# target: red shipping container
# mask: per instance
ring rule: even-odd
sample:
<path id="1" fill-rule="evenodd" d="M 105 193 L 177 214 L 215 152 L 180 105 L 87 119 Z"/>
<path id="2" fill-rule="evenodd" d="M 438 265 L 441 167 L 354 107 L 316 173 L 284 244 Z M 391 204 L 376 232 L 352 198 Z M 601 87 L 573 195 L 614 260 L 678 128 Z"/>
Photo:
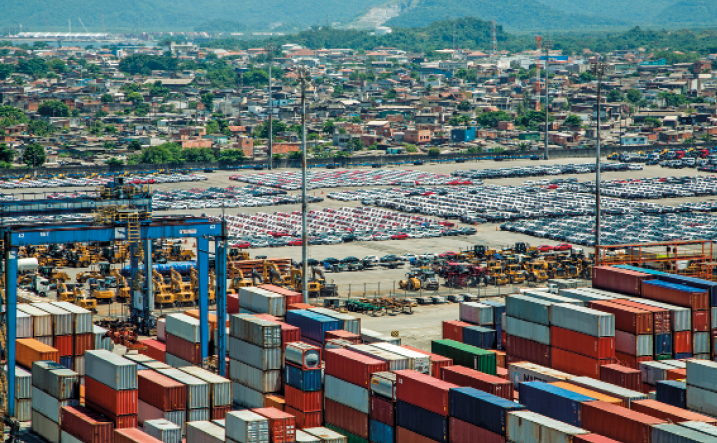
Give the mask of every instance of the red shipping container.
<path id="1" fill-rule="evenodd" d="M 487 374 L 481 372 L 470 368 L 459 366 L 452 366 L 441 369 L 441 379 L 447 382 L 463 387 L 471 387 L 512 401 L 513 397 L 513 383 L 499 377 Z"/>
<path id="2" fill-rule="evenodd" d="M 636 335 L 649 335 L 653 333 L 654 322 L 652 313 L 644 309 L 638 309 L 622 305 L 608 301 L 592 301 L 588 303 L 588 307 L 596 310 L 613 314 L 615 318 L 615 329 L 627 332 Z"/>
<path id="3" fill-rule="evenodd" d="M 507 380 L 508 380 L 509 373 L 508 369 L 501 367 L 497 367 L 496 370 L 496 376 L 502 379 Z"/>
<path id="4" fill-rule="evenodd" d="M 95 380 L 88 376 L 85 376 L 85 397 L 86 401 L 99 406 L 111 414 L 119 416 L 133 414 L 137 414 L 138 410 L 138 389 L 117 391 Z"/>
<path id="5" fill-rule="evenodd" d="M 288 305 L 287 306 L 287 310 L 305 310 L 310 309 L 316 307 L 309 304 L 303 303 L 292 303 Z"/>
<path id="6" fill-rule="evenodd" d="M 463 421 L 453 417 L 449 417 L 449 443 L 474 443 L 478 442 L 483 443 L 506 443 L 505 437 L 474 425 Z"/>
<path id="7" fill-rule="evenodd" d="M 266 314 L 256 314 L 255 316 L 259 318 L 279 324 L 281 328 L 282 342 L 282 348 L 285 349 L 287 343 L 294 342 L 302 340 L 300 328 L 280 321 L 277 317 Z"/>
<path id="8" fill-rule="evenodd" d="M 226 298 L 227 296 L 227 305 L 226 310 L 227 314 L 240 314 L 239 297 L 239 293 L 227 293 Z"/>
<path id="9" fill-rule="evenodd" d="M 369 439 L 369 417 L 368 415 L 341 404 L 325 398 L 324 411 L 324 422 L 332 425 L 365 439 Z"/>
<path id="10" fill-rule="evenodd" d="M 118 416 L 111 413 L 100 406 L 86 400 L 85 402 L 87 408 L 94 410 L 100 413 L 113 423 L 115 429 L 130 428 L 136 428 L 138 423 L 137 414 L 133 414 L 125 415 Z"/>
<path id="11" fill-rule="evenodd" d="M 639 272 L 606 266 L 596 266 L 592 268 L 592 284 L 594 288 L 603 289 L 620 293 L 638 296 L 640 295 L 642 281 L 654 278 L 650 275 Z"/>
<path id="12" fill-rule="evenodd" d="M 672 329 L 671 324 L 671 315 L 669 310 L 652 306 L 646 305 L 634 300 L 627 300 L 622 299 L 618 300 L 612 300 L 613 303 L 638 309 L 642 309 L 653 313 L 653 332 L 656 334 L 671 333 Z"/>
<path id="13" fill-rule="evenodd" d="M 315 427 L 319 427 L 323 426 L 323 413 L 319 411 L 317 412 L 303 412 L 290 407 L 286 405 L 286 412 L 294 416 L 296 424 L 297 429 L 311 428 Z"/>
<path id="14" fill-rule="evenodd" d="M 581 404 L 582 414 L 581 427 L 586 430 L 597 433 L 624 443 L 651 443 L 651 426 L 667 422 L 663 420 L 622 407 L 613 405 L 604 402 L 596 401 L 594 402 L 585 402 Z"/>
<path id="15" fill-rule="evenodd" d="M 475 325 L 466 322 L 458 321 L 443 321 L 442 328 L 443 339 L 449 339 L 454 340 L 458 342 L 463 343 L 463 328 L 475 326 Z"/>
<path id="16" fill-rule="evenodd" d="M 365 388 L 369 388 L 372 374 L 378 372 L 389 371 L 389 367 L 388 362 L 379 360 L 345 349 L 331 349 L 325 351 L 324 355 L 325 365 L 325 374 L 330 375 L 348 382 Z"/>
<path id="17" fill-rule="evenodd" d="M 114 441 L 116 443 L 161 443 L 162 441 L 138 429 L 119 429 L 115 430 Z"/>
<path id="18" fill-rule="evenodd" d="M 572 442 L 575 443 L 620 443 L 620 442 L 598 434 L 592 433 L 593 434 L 576 435 L 572 437 Z"/>
<path id="19" fill-rule="evenodd" d="M 640 392 L 642 383 L 641 377 L 642 373 L 639 369 L 629 367 L 617 364 L 601 365 L 600 372 L 600 380 L 612 384 L 628 389 Z"/>
<path id="20" fill-rule="evenodd" d="M 618 352 L 616 352 L 616 363 L 623 366 L 634 369 L 639 369 L 639 362 L 653 361 L 653 356 L 646 356 L 638 357 Z M 638 389 L 639 392 L 642 389 Z"/>
<path id="21" fill-rule="evenodd" d="M 493 350 L 496 356 L 496 366 L 501 368 L 505 368 L 506 366 L 506 352 L 498 350 Z"/>
<path id="22" fill-rule="evenodd" d="M 710 307 L 710 301 L 709 292 L 694 287 L 692 292 L 685 292 L 676 290 L 668 287 L 647 284 L 643 286 L 643 292 L 642 297 L 666 303 L 689 308 L 698 311 L 707 311 Z"/>
<path id="23" fill-rule="evenodd" d="M 600 376 L 600 366 L 615 363 L 614 359 L 609 359 L 599 360 L 557 348 L 552 348 L 551 353 L 551 367 L 557 370 L 562 371 L 579 376 L 585 376 L 598 379 Z"/>
<path id="24" fill-rule="evenodd" d="M 297 303 L 303 303 L 303 297 L 301 293 L 281 287 L 275 285 L 267 284 L 262 284 L 257 287 L 264 289 L 268 291 L 282 295 L 285 299 L 285 305 Z"/>
<path id="25" fill-rule="evenodd" d="M 717 426 L 717 419 L 657 401 L 648 399 L 648 400 L 631 401 L 631 410 L 649 415 L 656 418 L 668 421 L 672 423 L 677 423 L 689 421 L 696 422 L 703 422 L 712 425 Z"/>
<path id="26" fill-rule="evenodd" d="M 332 339 L 340 339 L 348 341 L 352 343 L 359 344 L 361 343 L 361 336 L 351 332 L 343 330 L 337 330 L 333 331 L 329 331 L 325 332 L 325 340 Z"/>
<path id="27" fill-rule="evenodd" d="M 503 349 L 507 349 L 507 334 L 505 331 L 501 331 L 501 348 Z"/>
<path id="28" fill-rule="evenodd" d="M 710 328 L 710 311 L 692 311 L 692 332 L 709 332 Z"/>
<path id="29" fill-rule="evenodd" d="M 551 333 L 550 338 L 551 346 L 582 355 L 595 359 L 610 359 L 615 357 L 615 337 L 593 337 L 585 334 L 554 326 L 550 326 Z"/>
<path id="30" fill-rule="evenodd" d="M 396 398 L 429 411 L 445 416 L 449 415 L 449 390 L 460 386 L 440 380 L 425 374 L 420 373 L 413 370 L 400 370 L 393 371 L 396 375 Z"/>
<path id="31" fill-rule="evenodd" d="M 187 405 L 187 401 L 186 394 L 187 390 L 186 385 L 152 370 L 140 370 L 138 373 L 138 381 L 139 399 L 163 411 L 170 411 L 186 409 Z"/>
<path id="32" fill-rule="evenodd" d="M 667 380 L 683 380 L 687 378 L 687 374 L 686 369 L 672 369 L 674 370 L 669 370 L 666 372 Z"/>
<path id="33" fill-rule="evenodd" d="M 74 337 L 73 356 L 79 356 L 84 355 L 85 351 L 94 350 L 94 340 L 95 338 L 93 333 L 89 333 L 87 334 L 77 334 L 72 337 Z"/>
<path id="34" fill-rule="evenodd" d="M 63 335 L 61 336 L 53 336 L 53 347 L 59 351 L 59 356 L 73 356 L 73 335 Z"/>
<path id="35" fill-rule="evenodd" d="M 407 429 L 400 427 L 395 427 L 395 439 L 396 443 L 438 443 L 433 440 L 411 431 Z"/>
<path id="36" fill-rule="evenodd" d="M 63 406 L 61 412 L 61 416 L 62 430 L 66 432 L 84 443 L 113 443 L 114 426 L 112 422 L 106 419 L 103 415 L 82 406 Z"/>
<path id="37" fill-rule="evenodd" d="M 195 343 L 189 342 L 181 338 L 168 333 L 166 333 L 166 352 L 180 358 L 181 359 L 194 364 L 200 364 L 202 360 L 201 357 L 201 347 L 200 343 Z"/>
<path id="38" fill-rule="evenodd" d="M 514 361 L 526 361 L 547 367 L 551 367 L 551 350 L 550 346 L 515 336 L 506 335 L 506 349 L 507 355 Z"/>
<path id="39" fill-rule="evenodd" d="M 674 332 L 672 337 L 673 343 L 673 354 L 686 353 L 692 353 L 692 335 L 690 331 L 682 331 L 680 332 Z"/>
<path id="40" fill-rule="evenodd" d="M 166 356 L 166 343 L 164 343 L 154 339 L 147 339 L 143 340 L 140 340 L 140 343 L 146 347 L 146 349 L 140 349 L 139 353 L 147 356 L 155 360 L 165 363 L 166 361 L 165 354 Z"/>
<path id="41" fill-rule="evenodd" d="M 225 419 L 227 413 L 231 411 L 232 410 L 232 406 L 215 406 L 211 408 L 210 413 L 211 420 L 221 420 Z"/>
<path id="42" fill-rule="evenodd" d="M 395 405 L 393 401 L 379 396 L 372 395 L 370 401 L 370 418 L 393 427 L 395 426 Z"/>
<path id="43" fill-rule="evenodd" d="M 295 440 L 295 430 L 296 428 L 295 417 L 283 411 L 281 411 L 275 408 L 267 407 L 269 408 L 262 408 L 252 409 L 252 411 L 269 419 L 269 425 L 270 441 L 273 443 L 293 443 Z"/>
<path id="44" fill-rule="evenodd" d="M 288 407 L 304 412 L 316 412 L 322 410 L 322 391 L 305 392 L 294 388 L 288 385 L 285 385 L 285 402 Z"/>
<path id="45" fill-rule="evenodd" d="M 449 358 L 435 354 L 413 347 L 407 345 L 403 345 L 404 348 L 430 356 L 431 368 L 430 375 L 436 378 L 440 378 L 440 369 L 443 367 L 453 366 L 453 360 Z"/>

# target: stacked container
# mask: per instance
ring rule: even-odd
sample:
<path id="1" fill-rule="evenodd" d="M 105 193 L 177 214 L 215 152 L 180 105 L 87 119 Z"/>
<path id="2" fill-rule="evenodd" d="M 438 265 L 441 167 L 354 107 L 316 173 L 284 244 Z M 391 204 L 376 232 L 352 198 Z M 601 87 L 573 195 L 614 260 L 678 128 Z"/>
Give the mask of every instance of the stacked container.
<path id="1" fill-rule="evenodd" d="M 73 321 L 71 313 L 61 308 L 48 303 L 32 303 L 31 306 L 46 312 L 51 315 L 52 327 L 52 333 L 53 341 L 52 346 L 59 351 L 60 359 L 60 363 L 66 368 L 73 369 Z"/>
<path id="2" fill-rule="evenodd" d="M 293 415 L 272 407 L 268 407 L 266 408 L 261 408 L 253 409 L 252 412 L 256 413 L 268 419 L 269 423 L 269 435 L 271 443 L 293 443 L 296 439 L 296 425 L 295 418 Z"/>
<path id="3" fill-rule="evenodd" d="M 165 362 L 171 366 L 176 368 L 193 365 L 201 365 L 202 361 L 200 338 L 200 321 L 185 314 L 171 314 L 166 317 L 166 349 Z"/>
<path id="4" fill-rule="evenodd" d="M 157 419 L 155 420 L 148 420 L 144 422 L 143 427 L 144 432 L 153 437 L 165 443 L 181 443 L 182 439 L 182 428 L 174 423 L 170 421 L 162 419 Z"/>
<path id="5" fill-rule="evenodd" d="M 85 352 L 91 350 L 95 350 L 95 339 L 92 320 L 92 313 L 88 310 L 67 302 L 53 302 L 52 305 L 60 308 L 70 313 L 72 326 L 72 348 L 73 368 L 80 376 L 84 376 L 84 371 L 85 367 L 84 356 Z"/>
<path id="6" fill-rule="evenodd" d="M 396 374 L 389 372 L 379 372 L 373 374 L 370 387 L 369 426 L 369 433 L 370 441 L 377 443 L 392 443 L 396 437 L 396 423 L 395 419 L 396 397 Z"/>
<path id="7" fill-rule="evenodd" d="M 526 408 L 519 404 L 470 387 L 456 387 L 449 390 L 449 409 L 450 415 L 448 432 L 450 437 L 450 443 L 469 443 L 477 441 L 488 441 L 493 442 L 504 441 L 508 440 L 507 433 L 508 429 L 507 422 L 511 411 L 520 411 Z"/>
<path id="8" fill-rule="evenodd" d="M 496 356 L 495 352 L 475 347 L 451 340 L 436 340 L 431 343 L 431 351 L 436 354 L 452 359 L 454 364 L 463 366 L 478 370 L 487 374 L 496 375 Z"/>
<path id="9" fill-rule="evenodd" d="M 168 420 L 183 429 L 186 421 L 187 389 L 184 384 L 152 370 L 139 370 L 138 375 L 139 401 L 138 406 L 138 421 L 141 426 L 149 420 Z"/>
<path id="10" fill-rule="evenodd" d="M 713 416 L 717 416 L 717 362 L 701 360 L 687 360 L 686 365 L 687 372 L 686 385 L 686 404 L 689 409 L 694 411 Z"/>
<path id="11" fill-rule="evenodd" d="M 396 371 L 396 426 L 439 442 L 448 443 L 448 418 L 450 410 L 449 391 L 458 386 L 411 370 Z"/>
<path id="12" fill-rule="evenodd" d="M 104 350 L 113 351 L 114 347 L 114 343 L 111 337 L 106 334 L 109 332 L 107 329 L 100 327 L 94 324 L 92 328 L 92 332 L 94 335 L 94 350 Z"/>
<path id="13" fill-rule="evenodd" d="M 185 385 L 186 392 L 185 396 L 186 400 L 186 422 L 201 421 L 209 421 L 210 415 L 210 393 L 209 384 L 178 369 L 170 368 L 172 369 L 157 369 L 157 372 L 167 377 Z"/>
<path id="14" fill-rule="evenodd" d="M 284 374 L 285 405 L 286 412 L 296 416 L 296 428 L 315 427 L 322 424 L 322 409 L 321 404 L 322 394 L 321 348 L 301 342 L 287 343 L 284 354 L 285 363 Z"/>
<path id="15" fill-rule="evenodd" d="M 557 386 L 541 382 L 520 383 L 520 402 L 529 410 L 554 419 L 577 427 L 581 427 L 582 416 L 581 411 L 583 403 L 588 402 L 596 401 L 597 399 Z"/>
<path id="16" fill-rule="evenodd" d="M 338 320 L 340 330 L 348 331 L 354 334 L 361 334 L 361 322 L 360 318 L 351 315 L 339 313 L 330 309 L 322 308 L 312 308 L 308 310 L 313 312 Z"/>
<path id="17" fill-rule="evenodd" d="M 210 416 L 211 420 L 215 420 L 224 419 L 226 413 L 231 410 L 232 400 L 231 381 L 228 379 L 201 368 L 193 366 L 188 366 L 180 369 L 180 370 L 209 384 L 210 396 Z"/>
<path id="18" fill-rule="evenodd" d="M 32 430 L 36 433 L 52 443 L 58 443 L 60 439 L 62 419 L 61 411 L 64 406 L 79 406 L 79 378 L 77 374 L 53 361 L 36 361 L 32 366 Z"/>
<path id="19" fill-rule="evenodd" d="M 21 422 L 31 421 L 32 413 L 32 391 L 33 389 L 31 373 L 19 366 L 15 366 L 15 371 L 15 410 L 16 418 Z M 7 366 L 3 366 L 3 370 L 7 381 Z"/>
<path id="20" fill-rule="evenodd" d="M 634 300 L 640 304 L 662 309 L 668 310 L 670 315 L 670 322 L 672 350 L 671 354 L 677 359 L 684 359 L 692 357 L 693 344 L 692 341 L 693 333 L 698 332 L 709 332 L 709 326 L 706 321 L 709 315 L 708 311 L 697 312 L 697 321 L 693 322 L 693 312 L 688 308 L 664 303 L 653 300 L 643 298 Z M 660 341 L 659 345 L 664 347 L 663 341 Z M 659 355 L 656 348 L 655 355 Z"/>
<path id="21" fill-rule="evenodd" d="M 208 421 L 195 421 L 186 425 L 186 443 L 224 443 L 225 439 L 225 428 Z"/>
<path id="22" fill-rule="evenodd" d="M 53 333 L 52 316 L 48 312 L 30 305 L 31 304 L 18 304 L 17 307 L 18 312 L 22 312 L 32 317 L 32 337 L 48 346 L 53 346 Z"/>
<path id="23" fill-rule="evenodd" d="M 512 382 L 507 380 L 472 369 L 461 366 L 449 366 L 441 369 L 440 378 L 445 381 L 460 386 L 471 387 L 494 395 L 509 400 L 514 400 L 514 387 Z"/>
<path id="24" fill-rule="evenodd" d="M 137 364 L 129 360 L 105 350 L 86 351 L 85 356 L 86 373 L 85 378 L 85 403 L 87 407 L 103 414 L 112 421 L 117 429 L 137 426 L 138 402 L 138 391 Z"/>
<path id="25" fill-rule="evenodd" d="M 551 352 L 550 309 L 553 303 L 548 301 L 519 294 L 506 297 L 506 305 L 505 320 L 503 324 L 503 328 L 506 334 L 506 350 L 509 363 L 516 361 L 527 361 L 544 366 L 551 367 Z"/>
<path id="26" fill-rule="evenodd" d="M 234 411 L 227 413 L 225 421 L 225 428 L 226 442 L 230 443 L 234 442 L 239 443 L 269 443 L 270 440 L 269 423 L 268 419 L 254 412 L 246 411 Z"/>
<path id="27" fill-rule="evenodd" d="M 649 311 L 646 306 L 642 308 L 620 304 L 620 299 L 610 301 L 594 301 L 587 303 L 590 308 L 614 315 L 615 322 L 615 337 L 616 359 L 620 364 L 637 370 L 640 362 L 653 360 L 654 344 L 654 317 L 653 312 Z"/>
<path id="28" fill-rule="evenodd" d="M 291 310 L 286 313 L 286 323 L 300 328 L 302 337 L 302 341 L 322 347 L 325 340 L 325 333 L 328 331 L 341 330 L 341 322 L 334 318 L 306 310 Z"/>
<path id="29" fill-rule="evenodd" d="M 81 406 L 63 406 L 61 413 L 62 429 L 61 440 L 63 443 L 68 441 L 67 435 L 83 443 L 112 443 L 113 439 L 114 427 L 113 423 L 106 418 L 101 414 Z"/>
<path id="30" fill-rule="evenodd" d="M 283 295 L 263 289 L 255 287 L 245 287 L 240 289 L 239 296 L 239 302 L 240 308 L 248 310 L 254 313 L 263 313 L 272 315 L 278 317 L 282 317 L 286 316 L 286 301 Z"/>
<path id="31" fill-rule="evenodd" d="M 279 324 L 265 320 L 246 314 L 235 314 L 230 317 L 229 352 L 229 375 L 232 382 L 233 401 L 236 405 L 251 408 L 259 408 L 264 407 L 264 395 L 281 391 L 281 328 Z"/>

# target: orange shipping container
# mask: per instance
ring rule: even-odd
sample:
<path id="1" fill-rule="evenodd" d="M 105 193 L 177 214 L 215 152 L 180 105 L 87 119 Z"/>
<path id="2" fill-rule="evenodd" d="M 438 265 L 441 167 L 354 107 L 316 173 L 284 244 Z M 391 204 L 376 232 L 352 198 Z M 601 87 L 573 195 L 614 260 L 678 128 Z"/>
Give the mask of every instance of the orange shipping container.
<path id="1" fill-rule="evenodd" d="M 272 407 L 280 410 L 285 412 L 286 403 L 283 397 L 277 394 L 270 395 L 266 395 L 264 398 L 265 407 Z"/>
<path id="2" fill-rule="evenodd" d="M 564 382 L 551 382 L 550 384 L 566 390 L 581 394 L 595 399 L 606 403 L 613 404 L 618 406 L 625 407 L 625 404 L 623 400 L 618 398 L 613 397 L 588 389 L 579 386 Z"/>
<path id="3" fill-rule="evenodd" d="M 74 343 L 73 354 L 76 356 L 82 356 L 87 351 L 94 350 L 94 341 L 95 337 L 93 333 L 86 334 L 78 334 L 74 335 Z"/>
<path id="4" fill-rule="evenodd" d="M 50 360 L 59 363 L 59 359 L 60 355 L 58 350 L 35 339 L 29 338 L 16 340 L 16 360 L 17 364 L 31 371 L 33 361 Z"/>

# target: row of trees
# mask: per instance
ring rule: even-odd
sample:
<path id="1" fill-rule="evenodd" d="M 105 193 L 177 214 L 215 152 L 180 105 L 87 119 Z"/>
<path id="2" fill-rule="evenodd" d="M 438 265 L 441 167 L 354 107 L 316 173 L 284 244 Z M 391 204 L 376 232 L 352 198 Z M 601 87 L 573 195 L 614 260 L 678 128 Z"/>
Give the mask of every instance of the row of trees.
<path id="1" fill-rule="evenodd" d="M 20 158 L 23 163 L 30 167 L 38 167 L 43 165 L 46 161 L 46 154 L 44 146 L 38 143 L 31 143 L 25 147 L 23 152 Z M 6 169 L 11 168 L 16 155 L 16 152 L 5 143 L 0 143 L 0 169 Z"/>
<path id="2" fill-rule="evenodd" d="M 170 142 L 159 145 L 146 148 L 139 154 L 131 155 L 128 159 L 128 164 L 177 164 L 197 162 L 216 162 L 231 163 L 241 161 L 245 159 L 244 153 L 240 150 L 230 149 L 220 150 L 218 156 L 213 148 L 194 148 L 182 149 L 181 144 Z"/>

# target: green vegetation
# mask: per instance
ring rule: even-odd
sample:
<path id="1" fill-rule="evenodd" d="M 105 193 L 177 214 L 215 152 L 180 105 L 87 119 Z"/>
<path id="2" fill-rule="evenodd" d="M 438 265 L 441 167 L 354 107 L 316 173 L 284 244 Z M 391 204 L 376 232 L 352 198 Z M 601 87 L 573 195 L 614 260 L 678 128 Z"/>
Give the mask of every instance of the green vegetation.
<path id="1" fill-rule="evenodd" d="M 70 111 L 69 107 L 65 104 L 59 101 L 54 100 L 50 100 L 43 103 L 38 107 L 38 113 L 43 116 L 48 117 L 70 117 Z"/>
<path id="2" fill-rule="evenodd" d="M 108 159 L 105 163 L 106 165 L 111 166 L 120 166 L 124 165 L 124 161 L 122 159 L 114 158 L 115 157 Z"/>
<path id="3" fill-rule="evenodd" d="M 22 162 L 31 167 L 37 167 L 41 166 L 45 163 L 46 159 L 46 154 L 44 146 L 38 143 L 31 143 L 25 147 L 22 156 Z"/>
<path id="4" fill-rule="evenodd" d="M 12 163 L 15 156 L 15 152 L 5 143 L 0 143 L 0 169 L 7 169 L 12 167 Z"/>

